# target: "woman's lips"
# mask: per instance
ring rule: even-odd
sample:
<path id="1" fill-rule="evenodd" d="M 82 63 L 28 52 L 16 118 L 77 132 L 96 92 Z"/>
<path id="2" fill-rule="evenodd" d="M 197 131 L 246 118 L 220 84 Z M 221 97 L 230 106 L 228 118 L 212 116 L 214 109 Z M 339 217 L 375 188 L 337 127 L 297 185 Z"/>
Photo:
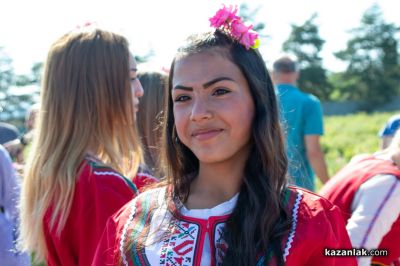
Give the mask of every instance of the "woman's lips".
<path id="1" fill-rule="evenodd" d="M 207 140 L 212 138 L 219 134 L 224 130 L 222 129 L 206 129 L 202 130 L 193 131 L 192 136 L 193 137 L 198 140 Z"/>

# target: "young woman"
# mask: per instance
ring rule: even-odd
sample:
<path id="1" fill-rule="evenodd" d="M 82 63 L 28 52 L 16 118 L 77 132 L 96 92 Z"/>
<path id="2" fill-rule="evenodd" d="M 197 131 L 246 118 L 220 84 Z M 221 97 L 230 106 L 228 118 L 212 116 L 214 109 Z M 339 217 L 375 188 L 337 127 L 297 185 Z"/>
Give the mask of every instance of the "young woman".
<path id="1" fill-rule="evenodd" d="M 262 58 L 257 49 L 253 49 L 256 37 L 243 24 L 232 9 L 222 8 L 212 20 L 213 25 L 219 21 L 223 21 L 214 32 L 189 37 L 187 44 L 179 50 L 171 66 L 165 128 L 164 146 L 167 178 L 166 184 L 144 193 L 126 205 L 109 220 L 96 253 L 94 265 L 281 265 L 356 265 L 353 257 L 342 258 L 324 256 L 324 248 L 351 248 L 350 242 L 338 209 L 327 201 L 314 194 L 301 189 L 287 187 L 286 182 L 287 161 L 285 155 L 274 89 Z M 241 30 L 240 38 L 235 34 Z"/>
<path id="2" fill-rule="evenodd" d="M 144 161 L 149 172 L 156 177 L 160 178 L 164 176 L 160 168 L 159 170 L 160 164 L 159 160 L 160 154 L 160 142 L 162 130 L 162 119 L 163 115 L 162 110 L 164 103 L 165 93 L 168 83 L 168 75 L 164 72 L 152 70 L 138 71 L 138 77 L 145 91 L 140 103 L 140 109 L 137 114 L 137 125 L 139 134 L 142 138 Z"/>
<path id="3" fill-rule="evenodd" d="M 34 251 L 37 260 L 47 260 L 47 265 L 90 265 L 98 242 L 104 229 L 107 218 L 137 194 L 137 187 L 122 175 L 135 175 L 142 154 L 135 129 L 134 114 L 138 107 L 138 99 L 144 92 L 136 76 L 136 63 L 128 48 L 127 40 L 120 35 L 91 26 L 87 26 L 65 34 L 51 46 L 46 63 L 41 96 L 41 103 L 34 143 L 24 179 L 21 203 L 21 245 L 24 250 Z"/>

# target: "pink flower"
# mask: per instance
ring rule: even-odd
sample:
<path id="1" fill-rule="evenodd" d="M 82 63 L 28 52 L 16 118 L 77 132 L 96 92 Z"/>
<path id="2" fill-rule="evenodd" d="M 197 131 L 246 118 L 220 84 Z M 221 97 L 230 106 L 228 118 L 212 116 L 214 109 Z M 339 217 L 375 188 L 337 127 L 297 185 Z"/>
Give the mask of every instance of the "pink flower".
<path id="1" fill-rule="evenodd" d="M 254 46 L 256 42 L 257 37 L 258 39 L 258 34 L 256 32 L 250 31 L 246 31 L 248 32 L 244 32 L 239 41 L 241 44 L 245 46 L 247 50 L 252 46 Z"/>
<path id="2" fill-rule="evenodd" d="M 212 27 L 218 28 L 226 23 L 227 23 L 235 19 L 240 19 L 236 14 L 236 13 L 238 9 L 236 5 L 235 8 L 231 5 L 230 4 L 229 8 L 224 5 L 223 4 L 223 8 L 219 9 L 215 15 L 215 16 L 209 19 L 210 22 Z"/>
<path id="3" fill-rule="evenodd" d="M 77 24 L 76 29 L 83 29 L 92 27 L 96 27 L 97 25 L 97 23 L 96 22 L 86 21 L 86 22 L 80 25 L 78 25 Z"/>
<path id="4" fill-rule="evenodd" d="M 242 21 L 240 19 L 236 19 L 231 22 L 231 35 L 235 38 L 239 40 L 241 38 L 242 34 L 246 32 L 253 27 L 252 26 L 252 25 L 248 27 L 244 25 Z"/>
<path id="5" fill-rule="evenodd" d="M 251 30 L 253 26 L 254 25 L 247 26 L 240 20 L 235 20 L 231 22 L 231 29 L 230 34 L 248 49 L 255 44 L 255 40 L 258 38 L 258 34 L 255 32 Z"/>
<path id="6" fill-rule="evenodd" d="M 228 8 L 224 5 L 222 6 L 224 7 L 217 11 L 214 17 L 209 19 L 211 26 L 224 31 L 232 38 L 236 40 L 241 44 L 245 46 L 247 50 L 250 48 L 257 49 L 259 45 L 258 35 L 256 32 L 252 31 L 253 25 L 247 26 L 242 22 L 240 17 L 235 14 L 238 10 L 237 6 L 233 7 L 231 4 Z"/>

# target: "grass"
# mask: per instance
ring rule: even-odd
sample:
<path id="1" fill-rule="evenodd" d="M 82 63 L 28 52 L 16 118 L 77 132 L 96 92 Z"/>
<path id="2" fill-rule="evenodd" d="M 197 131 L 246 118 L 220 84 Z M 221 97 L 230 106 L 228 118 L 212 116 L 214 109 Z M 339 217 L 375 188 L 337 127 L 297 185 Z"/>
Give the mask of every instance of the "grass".
<path id="1" fill-rule="evenodd" d="M 332 176 L 340 170 L 343 166 L 347 164 L 354 155 L 365 153 L 373 153 L 379 149 L 380 139 L 378 133 L 390 116 L 391 116 L 400 112 L 384 112 L 380 113 L 373 113 L 369 114 L 365 113 L 360 113 L 342 116 L 324 116 L 324 125 L 325 133 L 321 140 L 322 147 L 325 154 L 325 159 L 327 163 L 330 176 Z M 317 187 L 318 188 L 322 185 L 318 182 Z"/>

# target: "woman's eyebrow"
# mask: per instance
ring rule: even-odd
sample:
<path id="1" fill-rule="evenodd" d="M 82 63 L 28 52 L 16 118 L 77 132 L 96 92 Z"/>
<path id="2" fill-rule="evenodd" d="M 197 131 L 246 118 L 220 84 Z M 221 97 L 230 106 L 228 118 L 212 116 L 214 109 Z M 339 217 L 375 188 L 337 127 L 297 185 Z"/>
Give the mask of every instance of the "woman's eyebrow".
<path id="1" fill-rule="evenodd" d="M 228 77 L 219 77 L 217 78 L 216 78 L 203 84 L 203 88 L 205 89 L 220 81 L 226 80 L 233 81 L 235 81 L 232 78 Z M 179 84 L 175 86 L 174 89 L 178 89 L 188 91 L 193 91 L 193 89 L 194 88 L 181 85 L 179 85 Z"/>
<path id="2" fill-rule="evenodd" d="M 217 78 L 216 78 L 203 84 L 203 86 L 205 89 L 218 82 L 221 81 L 225 80 L 234 81 L 232 78 L 228 77 L 219 77 Z"/>
<path id="3" fill-rule="evenodd" d="M 193 88 L 191 87 L 189 87 L 181 85 L 177 85 L 173 88 L 174 90 L 177 89 L 188 91 L 193 91 Z"/>

